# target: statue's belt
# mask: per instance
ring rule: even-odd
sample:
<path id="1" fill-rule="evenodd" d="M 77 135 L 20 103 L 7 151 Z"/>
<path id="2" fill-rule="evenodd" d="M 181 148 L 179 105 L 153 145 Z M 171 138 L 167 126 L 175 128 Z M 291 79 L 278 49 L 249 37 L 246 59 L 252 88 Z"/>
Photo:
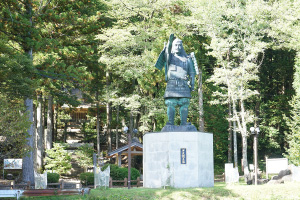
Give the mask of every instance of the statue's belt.
<path id="1" fill-rule="evenodd" d="M 168 80 L 168 84 L 169 84 L 177 86 L 183 86 L 188 85 L 188 81 L 185 79 L 170 79 Z"/>

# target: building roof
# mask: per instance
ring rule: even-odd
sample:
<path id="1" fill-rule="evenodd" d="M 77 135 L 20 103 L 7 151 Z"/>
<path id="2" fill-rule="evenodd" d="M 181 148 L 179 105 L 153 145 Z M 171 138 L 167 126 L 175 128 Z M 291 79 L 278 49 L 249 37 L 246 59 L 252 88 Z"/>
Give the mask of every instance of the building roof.
<path id="1" fill-rule="evenodd" d="M 142 144 L 138 142 L 133 140 L 131 144 L 131 149 L 133 149 L 132 154 L 138 155 L 142 155 L 143 151 L 143 144 Z M 126 145 L 122 147 L 121 147 L 110 152 L 108 152 L 108 156 L 106 157 L 112 157 L 117 154 L 128 154 L 128 152 L 127 152 L 129 147 L 130 146 Z"/>

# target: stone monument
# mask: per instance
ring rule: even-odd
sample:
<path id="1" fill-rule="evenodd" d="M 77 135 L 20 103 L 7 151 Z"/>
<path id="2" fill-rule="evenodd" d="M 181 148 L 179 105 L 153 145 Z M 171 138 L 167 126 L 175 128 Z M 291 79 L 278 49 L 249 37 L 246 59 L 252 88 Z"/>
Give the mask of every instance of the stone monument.
<path id="1" fill-rule="evenodd" d="M 214 185 L 213 152 L 213 135 L 209 133 L 198 132 L 195 126 L 187 122 L 188 114 L 188 108 L 191 96 L 191 91 L 194 91 L 195 76 L 198 72 L 197 64 L 194 53 L 188 54 L 184 51 L 182 41 L 174 37 L 171 33 L 168 43 L 161 52 L 157 61 L 155 67 L 161 70 L 165 67 L 165 78 L 167 85 L 164 96 L 167 108 L 168 122 L 159 133 L 148 133 L 144 135 L 143 154 L 143 159 L 144 171 L 143 175 L 144 181 L 144 187 L 154 188 L 158 188 L 167 186 L 179 188 L 198 187 L 211 187 Z M 179 108 L 181 122 L 179 126 L 174 125 L 175 113 L 177 105 Z"/>

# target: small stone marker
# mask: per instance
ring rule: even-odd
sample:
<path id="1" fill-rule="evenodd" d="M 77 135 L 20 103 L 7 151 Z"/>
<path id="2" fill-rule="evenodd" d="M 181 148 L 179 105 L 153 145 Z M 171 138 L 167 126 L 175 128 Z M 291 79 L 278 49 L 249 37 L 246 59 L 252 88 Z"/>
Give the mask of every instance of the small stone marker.
<path id="1" fill-rule="evenodd" d="M 35 184 L 35 189 L 47 189 L 47 172 L 45 172 L 42 174 L 41 174 L 34 172 Z"/>
<path id="2" fill-rule="evenodd" d="M 233 163 L 226 163 L 225 166 L 225 182 L 228 183 L 235 183 L 239 181 L 239 177 L 238 168 L 234 168 L 233 165 Z"/>
<path id="3" fill-rule="evenodd" d="M 100 187 L 109 187 L 110 170 L 110 166 L 109 166 L 103 171 L 102 172 L 100 167 L 96 167 L 96 170 L 94 175 L 95 177 L 95 188 Z"/>

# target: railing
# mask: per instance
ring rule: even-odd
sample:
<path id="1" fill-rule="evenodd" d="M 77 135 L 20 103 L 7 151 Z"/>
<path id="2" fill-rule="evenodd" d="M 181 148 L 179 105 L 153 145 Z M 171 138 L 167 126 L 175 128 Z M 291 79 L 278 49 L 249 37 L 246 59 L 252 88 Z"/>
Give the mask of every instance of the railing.
<path id="1" fill-rule="evenodd" d="M 0 182 L 0 189 L 2 188 L 14 190 L 12 189 L 27 189 L 25 190 L 32 189 L 30 188 L 35 186 L 31 184 L 29 180 L 26 184 L 16 184 L 15 181 L 9 181 L 5 183 L 3 185 L 3 183 L 1 184 Z M 62 179 L 59 183 L 47 183 L 47 189 L 65 189 L 65 183 Z M 52 187 L 54 186 L 59 186 L 57 187 Z M 78 187 L 81 188 L 81 186 Z"/>
<path id="2" fill-rule="evenodd" d="M 90 189 L 81 188 L 80 184 L 80 188 L 74 189 L 67 189 L 65 188 L 65 184 L 63 180 L 62 180 L 58 183 L 48 183 L 47 185 L 47 189 L 30 189 L 35 186 L 30 184 L 30 182 L 27 182 L 27 184 L 15 184 L 15 181 L 10 181 L 6 182 L 3 184 L 0 183 L 0 197 L 16 197 L 18 200 L 20 196 L 43 196 L 64 195 L 77 195 L 81 194 L 81 195 L 89 193 Z M 60 187 L 53 188 L 49 188 L 52 186 L 58 186 Z"/>
<path id="3" fill-rule="evenodd" d="M 112 180 L 111 176 L 110 178 L 109 185 L 110 188 L 114 187 L 127 187 L 128 185 L 128 179 L 126 178 L 123 179 L 125 180 Z M 137 183 L 133 185 L 133 184 L 130 185 L 133 187 L 141 187 L 143 186 L 143 182 L 138 176 L 137 180 L 131 180 L 131 184 L 132 183 Z M 118 186 L 113 185 L 113 183 L 123 183 L 123 186 L 121 185 L 116 185 Z"/>
<path id="4" fill-rule="evenodd" d="M 0 183 L 0 189 L 2 188 L 6 188 L 6 189 L 8 188 L 12 190 L 15 189 L 19 188 L 18 189 L 22 188 L 20 189 L 30 189 L 31 183 L 30 185 L 30 181 L 29 181 L 25 184 L 16 184 L 15 181 L 11 181 L 7 182 L 3 184 Z"/>
<path id="5" fill-rule="evenodd" d="M 225 182 L 225 173 L 221 174 L 223 175 L 215 175 L 214 182 Z"/>

